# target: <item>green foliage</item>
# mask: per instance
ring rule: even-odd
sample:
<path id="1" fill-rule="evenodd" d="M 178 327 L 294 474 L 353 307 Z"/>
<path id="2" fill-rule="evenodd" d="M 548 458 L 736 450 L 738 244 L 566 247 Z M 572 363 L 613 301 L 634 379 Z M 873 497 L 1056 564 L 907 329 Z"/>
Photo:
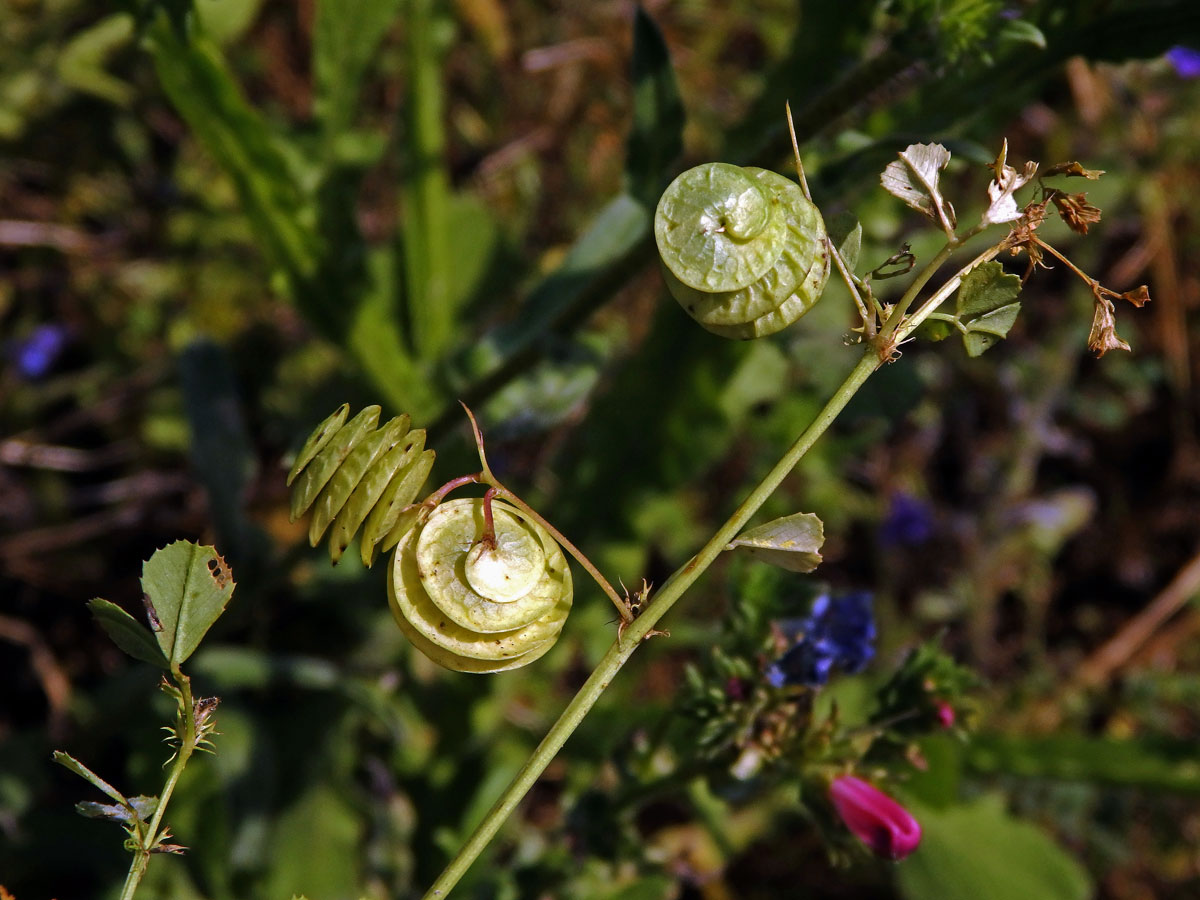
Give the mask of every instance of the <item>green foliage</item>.
<path id="1" fill-rule="evenodd" d="M 157 642 L 173 671 L 194 652 L 209 629 L 224 611 L 235 587 L 229 567 L 212 546 L 200 546 L 184 541 L 177 541 L 156 552 L 143 566 L 142 587 L 147 599 L 147 610 Z"/>
<path id="2" fill-rule="evenodd" d="M 796 513 L 744 531 L 728 545 L 728 549 L 741 548 L 754 558 L 780 567 L 789 571 L 805 573 L 813 571 L 821 562 L 820 548 L 824 541 L 823 525 L 818 516 L 810 513 Z"/>
<path id="3" fill-rule="evenodd" d="M 682 134 L 685 118 L 684 110 L 666 42 L 654 21 L 639 4 L 635 9 L 633 44 L 633 113 L 625 167 L 629 193 L 648 209 L 656 205 L 664 185 L 663 176 L 683 148 Z"/>
<path id="4" fill-rule="evenodd" d="M 898 884 L 904 896 L 913 900 L 936 897 L 954 900 L 1083 900 L 1093 894 L 1093 887 L 1084 869 L 1037 827 L 1008 815 L 1002 797 L 990 795 L 945 810 L 915 805 L 912 809 L 923 827 L 922 845 L 898 870 Z"/>
<path id="5" fill-rule="evenodd" d="M 60 761 L 99 791 L 76 808 L 136 830 L 157 812 L 154 782 L 168 777 L 158 723 L 183 694 L 155 691 L 227 603 L 205 585 L 207 550 L 173 551 L 147 570 L 153 610 L 175 612 L 174 639 L 141 623 L 135 562 L 174 536 L 212 533 L 239 574 L 239 601 L 185 665 L 200 692 L 221 694 L 218 755 L 184 771 L 164 815 L 188 854 L 154 856 L 140 892 L 169 897 L 414 896 L 429 885 L 614 638 L 613 610 L 589 587 L 554 649 L 518 677 L 449 678 L 408 647 L 383 606 L 384 574 L 349 554 L 332 570 L 288 523 L 280 460 L 341 400 L 414 413 L 452 473 L 475 466 L 457 433 L 459 395 L 484 413 L 496 467 L 606 570 L 659 590 L 770 467 L 853 364 L 861 324 L 839 285 L 792 330 L 745 346 L 713 339 L 661 301 L 646 210 L 680 166 L 711 157 L 791 173 L 782 103 L 791 100 L 812 193 L 852 271 L 868 271 L 907 243 L 920 268 L 944 238 L 877 188 L 877 174 L 909 140 L 937 141 L 955 154 L 936 186 L 973 223 L 997 139 L 1018 120 L 1013 153 L 1053 163 L 1062 148 L 1109 173 L 1088 195 L 1105 212 L 1102 240 L 1083 242 L 1052 220 L 1039 233 L 1092 271 L 1172 273 L 1189 285 L 1196 91 L 1156 57 L 1200 28 L 1193 1 L 1027 3 L 1010 19 L 991 1 L 659 5 L 624 18 L 584 3 L 567 18 L 525 1 L 316 3 L 310 17 L 254 0 L 128 2 L 133 16 L 64 1 L 15 4 L 0 18 L 5 280 L 0 287 L 0 578 L 7 695 L 0 721 L 0 872 L 15 897 L 113 894 L 123 874 L 116 832 L 75 815 L 50 748 L 70 744 Z M 681 893 L 886 895 L 955 896 L 1022 887 L 1031 896 L 1077 896 L 1086 884 L 1050 835 L 1062 835 L 1106 893 L 1183 895 L 1192 889 L 1178 864 L 1197 786 L 1186 733 L 1196 698 L 1188 609 L 1145 650 L 1178 679 L 1148 692 L 1074 692 L 1062 676 L 1170 582 L 1194 543 L 1185 418 L 1187 322 L 1130 336 L 1138 359 L 1082 359 L 1088 297 L 1037 271 L 1017 303 L 1012 278 L 988 262 L 932 329 L 967 331 L 968 353 L 1010 339 L 978 360 L 908 341 L 767 503 L 762 520 L 815 509 L 828 535 L 822 578 L 877 588 L 881 645 L 872 667 L 817 696 L 767 690 L 761 673 L 782 648 L 771 622 L 805 612 L 811 581 L 724 554 L 609 688 L 459 891 L 465 896 L 664 897 Z M 910 785 L 931 853 L 892 867 L 829 869 L 813 824 L 840 855 L 848 836 L 821 802 L 827 777 L 855 766 Z M 25 378 L 18 350 L 40 325 L 62 326 L 68 341 L 45 377 Z M 899 495 L 929 506 L 921 542 L 884 539 Z M 902 281 L 870 280 L 881 309 L 896 301 Z M 1111 673 L 1125 687 L 1147 670 L 1136 656 Z M 132 663 L 104 643 L 78 599 L 100 594 L 88 609 Z M 988 671 L 989 687 L 975 689 L 956 659 Z M 949 701 L 959 719 L 943 731 L 937 703 Z M 924 640 L 948 625 L 940 651 Z"/>

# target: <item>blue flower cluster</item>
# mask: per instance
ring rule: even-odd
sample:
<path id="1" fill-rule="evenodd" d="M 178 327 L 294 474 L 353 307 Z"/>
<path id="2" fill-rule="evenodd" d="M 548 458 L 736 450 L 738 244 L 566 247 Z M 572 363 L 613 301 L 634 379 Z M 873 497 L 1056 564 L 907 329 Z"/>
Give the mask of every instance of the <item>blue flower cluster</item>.
<path id="1" fill-rule="evenodd" d="M 836 597 L 822 594 L 815 600 L 809 617 L 779 622 L 780 626 L 793 645 L 777 660 L 769 665 L 765 673 L 766 680 L 775 687 L 790 685 L 820 686 L 825 684 L 836 665 L 843 672 L 852 674 L 862 671 L 873 656 L 876 633 L 870 592 L 859 592 Z"/>

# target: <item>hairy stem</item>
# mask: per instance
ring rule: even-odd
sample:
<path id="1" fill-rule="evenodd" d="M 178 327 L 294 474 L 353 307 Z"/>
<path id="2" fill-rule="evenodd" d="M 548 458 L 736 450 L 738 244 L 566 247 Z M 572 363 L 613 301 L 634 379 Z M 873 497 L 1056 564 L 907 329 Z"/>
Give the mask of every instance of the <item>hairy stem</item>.
<path id="1" fill-rule="evenodd" d="M 160 837 L 160 831 L 167 806 L 180 777 L 197 744 L 197 728 L 190 680 L 176 669 L 173 673 L 179 693 L 177 735 L 178 745 L 171 769 L 160 795 L 156 809 L 142 836 L 141 846 L 136 849 L 119 900 L 131 900 L 146 872 L 151 854 Z"/>

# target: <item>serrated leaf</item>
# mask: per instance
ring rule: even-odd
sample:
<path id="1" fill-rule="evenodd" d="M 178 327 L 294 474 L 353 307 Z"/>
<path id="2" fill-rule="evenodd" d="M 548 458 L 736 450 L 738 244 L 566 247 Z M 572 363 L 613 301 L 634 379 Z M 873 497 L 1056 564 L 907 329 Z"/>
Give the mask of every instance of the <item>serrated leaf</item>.
<path id="1" fill-rule="evenodd" d="M 1016 319 L 1021 305 L 1015 298 L 1020 294 L 1021 284 L 1019 277 L 1005 272 L 999 262 L 989 261 L 970 271 L 963 279 L 956 298 L 957 314 L 960 322 L 968 331 L 962 335 L 964 346 L 969 356 L 977 357 L 1006 336 Z"/>
<path id="2" fill-rule="evenodd" d="M 213 547 L 196 545 L 185 541 L 179 541 L 160 549 L 145 563 L 141 580 L 142 588 L 152 603 L 163 629 L 155 634 L 159 645 L 174 669 L 193 653 L 206 632 L 223 612 L 235 587 L 230 569 Z"/>
<path id="3" fill-rule="evenodd" d="M 1019 276 L 1005 272 L 1001 264 L 993 260 L 975 267 L 963 277 L 956 299 L 957 315 L 968 325 L 968 320 L 999 309 L 1013 302 L 1020 293 L 1021 283 Z"/>
<path id="4" fill-rule="evenodd" d="M 159 646 L 153 633 L 120 607 L 102 598 L 95 598 L 86 604 L 95 619 L 119 648 L 134 658 L 165 669 L 169 669 L 169 663 Z"/>
<path id="5" fill-rule="evenodd" d="M 963 341 L 966 351 L 970 357 L 977 357 L 1004 338 L 1014 323 L 1020 310 L 1020 303 L 1014 303 L 977 319 L 969 325 L 969 331 L 963 335 Z"/>
<path id="6" fill-rule="evenodd" d="M 661 191 L 668 166 L 682 151 L 682 134 L 685 118 L 684 110 L 666 42 L 653 19 L 639 5 L 635 7 L 634 23 L 632 76 L 633 82 L 633 120 L 627 146 L 626 173 L 630 193 L 649 208 L 653 208 Z"/>
<path id="7" fill-rule="evenodd" d="M 726 546 L 726 550 L 743 549 L 755 558 L 790 571 L 804 573 L 813 571 L 822 560 L 819 550 L 824 541 L 823 524 L 815 514 L 799 513 L 777 519 L 744 532 Z"/>
<path id="8" fill-rule="evenodd" d="M 950 151 L 940 144 L 912 144 L 899 154 L 899 159 L 888 164 L 881 176 L 881 184 L 887 191 L 940 224 L 948 231 L 952 231 L 956 223 L 953 207 L 940 193 L 940 173 L 947 165 L 951 157 Z"/>
<path id="9" fill-rule="evenodd" d="M 122 804 L 129 804 L 128 800 L 114 787 L 72 756 L 62 751 L 54 751 L 52 755 L 53 761 L 65 767 L 86 780 L 111 798 Z"/>
<path id="10" fill-rule="evenodd" d="M 853 273 L 856 267 L 861 250 L 862 238 L 862 227 L 860 221 L 852 213 L 842 212 L 827 218 L 827 232 L 830 239 L 839 252 L 849 271 Z"/>

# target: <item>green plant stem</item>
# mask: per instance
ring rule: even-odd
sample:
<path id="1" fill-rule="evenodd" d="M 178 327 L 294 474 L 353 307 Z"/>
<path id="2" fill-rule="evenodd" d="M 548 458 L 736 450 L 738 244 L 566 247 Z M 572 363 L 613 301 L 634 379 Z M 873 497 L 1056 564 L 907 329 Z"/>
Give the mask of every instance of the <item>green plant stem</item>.
<path id="1" fill-rule="evenodd" d="M 892 354 L 880 348 L 897 346 L 955 292 L 966 273 L 1007 249 L 1007 238 L 985 250 L 956 273 L 907 318 L 897 311 L 906 310 L 935 272 L 960 245 L 984 229 L 978 225 L 959 238 L 950 240 L 914 278 L 877 339 L 866 347 L 861 358 L 810 425 L 699 552 L 668 578 L 637 618 L 624 629 L 535 750 L 425 896 L 426 900 L 445 897 L 485 848 L 644 639 L 653 634 L 655 625 L 734 539 L 822 435 L 866 381 Z M 474 416 L 470 416 L 486 474 L 490 474 L 482 450 L 482 440 Z"/>
<path id="2" fill-rule="evenodd" d="M 910 334 L 916 325 L 908 328 L 907 312 L 912 303 L 930 279 L 954 251 L 987 227 L 981 224 L 970 229 L 960 236 L 951 235 L 945 244 L 916 276 L 892 310 L 880 330 L 879 339 L 882 342 L 892 337 L 903 323 L 906 327 L 905 335 Z M 944 297 L 925 313 L 926 318 L 945 298 Z M 961 280 L 961 275 L 975 264 L 971 264 L 956 276 Z M 903 339 L 902 335 L 892 345 Z"/>
<path id="3" fill-rule="evenodd" d="M 868 348 L 845 380 L 811 424 L 700 551 L 666 581 L 642 612 L 613 644 L 590 676 L 458 853 L 427 892 L 426 898 L 443 898 L 455 886 L 549 764 L 641 642 L 684 593 L 713 562 L 773 493 L 881 363 L 874 348 Z"/>
<path id="4" fill-rule="evenodd" d="M 142 845 L 136 849 L 119 900 L 132 900 L 139 884 L 146 872 L 151 854 L 159 839 L 160 829 L 167 805 L 197 742 L 197 731 L 190 680 L 179 671 L 173 673 L 179 691 L 178 742 L 177 751 L 154 813 L 142 837 Z"/>

